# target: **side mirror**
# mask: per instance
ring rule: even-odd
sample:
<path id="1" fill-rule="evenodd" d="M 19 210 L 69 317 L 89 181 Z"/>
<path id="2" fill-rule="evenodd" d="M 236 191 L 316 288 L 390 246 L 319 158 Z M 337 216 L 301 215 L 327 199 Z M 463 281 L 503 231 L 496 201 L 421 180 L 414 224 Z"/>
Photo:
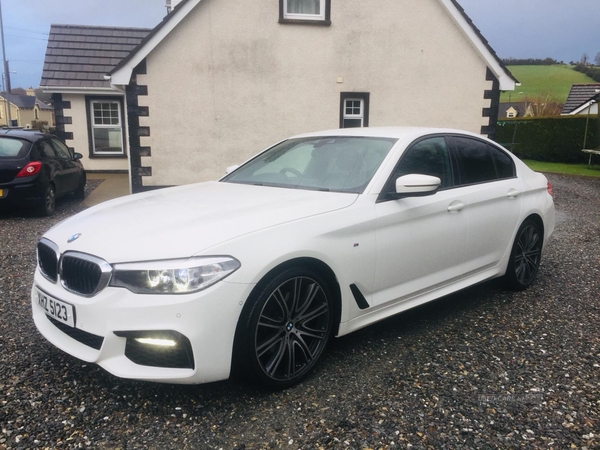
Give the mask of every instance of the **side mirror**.
<path id="1" fill-rule="evenodd" d="M 79 160 L 83 158 L 83 155 L 81 153 L 75 152 L 73 155 L 73 160 Z"/>
<path id="2" fill-rule="evenodd" d="M 410 174 L 399 177 L 396 181 L 396 198 L 431 195 L 435 194 L 441 185 L 441 181 L 440 178 L 432 176 L 419 174 Z"/>
<path id="3" fill-rule="evenodd" d="M 238 168 L 240 166 L 238 165 L 234 165 L 227 167 L 225 171 L 226 175 L 232 172 Z"/>

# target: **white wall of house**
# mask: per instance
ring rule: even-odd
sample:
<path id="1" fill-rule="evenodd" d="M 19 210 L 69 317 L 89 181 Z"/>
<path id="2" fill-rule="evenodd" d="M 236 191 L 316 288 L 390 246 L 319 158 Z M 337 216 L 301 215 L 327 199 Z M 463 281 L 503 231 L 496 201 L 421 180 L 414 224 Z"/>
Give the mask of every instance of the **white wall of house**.
<path id="1" fill-rule="evenodd" d="M 589 115 L 587 114 L 593 115 L 597 115 L 599 110 L 598 107 L 598 103 L 595 103 L 591 105 L 591 109 L 589 106 L 587 106 L 576 114 L 580 115 Z"/>
<path id="2" fill-rule="evenodd" d="M 142 158 L 142 166 L 152 166 L 152 176 L 142 178 L 145 186 L 181 184 L 214 179 L 223 175 L 225 167 L 242 162 L 265 147 L 293 134 L 339 127 L 340 92 L 370 92 L 369 126 L 413 125 L 453 127 L 478 133 L 489 120 L 482 117 L 482 109 L 490 106 L 490 101 L 483 98 L 484 90 L 492 88 L 492 82 L 486 80 L 486 63 L 459 27 L 450 17 L 439 0 L 381 0 L 374 2 L 347 0 L 332 3 L 331 26 L 278 24 L 278 2 L 271 0 L 244 2 L 229 0 L 203 0 L 147 58 L 147 75 L 138 75 L 137 84 L 148 85 L 148 96 L 139 97 L 140 105 L 149 106 L 150 116 L 140 118 L 140 126 L 150 126 L 151 137 L 142 139 L 141 145 L 151 146 L 152 157 Z"/>
<path id="3" fill-rule="evenodd" d="M 66 140 L 67 145 L 83 155 L 82 163 L 85 169 L 89 171 L 127 171 L 129 166 L 127 158 L 90 158 L 89 136 L 85 96 L 81 94 L 62 94 L 63 101 L 71 103 L 71 109 L 64 109 L 64 115 L 72 118 L 72 124 L 65 124 L 65 132 L 73 132 L 73 140 Z"/>

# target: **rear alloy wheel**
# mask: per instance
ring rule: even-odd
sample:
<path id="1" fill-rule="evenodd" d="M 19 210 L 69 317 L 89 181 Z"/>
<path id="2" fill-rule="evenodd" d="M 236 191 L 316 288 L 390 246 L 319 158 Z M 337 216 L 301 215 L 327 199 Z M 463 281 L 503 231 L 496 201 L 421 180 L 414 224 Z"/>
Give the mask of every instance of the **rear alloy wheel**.
<path id="1" fill-rule="evenodd" d="M 41 204 L 39 209 L 39 213 L 44 216 L 50 216 L 54 213 L 56 200 L 54 187 L 52 185 L 48 185 L 44 192 L 42 204 Z"/>
<path id="2" fill-rule="evenodd" d="M 248 367 L 257 380 L 270 388 L 284 388 L 294 385 L 310 372 L 316 364 L 327 344 L 332 332 L 332 298 L 327 285 L 318 274 L 304 268 L 292 268 L 283 272 L 271 280 L 258 296 L 246 320 L 244 337 L 245 355 Z"/>
<path id="3" fill-rule="evenodd" d="M 529 287 L 535 280 L 540 266 L 543 241 L 543 233 L 540 225 L 534 220 L 528 219 L 522 224 L 517 233 L 510 258 L 505 279 L 509 287 L 516 290 L 523 290 Z"/>

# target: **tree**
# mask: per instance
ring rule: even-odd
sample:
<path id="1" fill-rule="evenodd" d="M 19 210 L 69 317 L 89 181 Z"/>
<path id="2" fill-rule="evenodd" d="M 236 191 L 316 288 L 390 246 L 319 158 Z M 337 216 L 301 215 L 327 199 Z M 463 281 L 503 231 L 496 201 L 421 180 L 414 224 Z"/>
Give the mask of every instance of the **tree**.
<path id="1" fill-rule="evenodd" d="M 589 60 L 589 57 L 585 52 L 582 56 L 581 61 L 580 61 L 583 65 L 587 65 L 587 64 Z"/>
<path id="2" fill-rule="evenodd" d="M 600 52 L 598 52 L 595 57 L 595 61 L 594 59 L 596 65 L 600 66 Z"/>

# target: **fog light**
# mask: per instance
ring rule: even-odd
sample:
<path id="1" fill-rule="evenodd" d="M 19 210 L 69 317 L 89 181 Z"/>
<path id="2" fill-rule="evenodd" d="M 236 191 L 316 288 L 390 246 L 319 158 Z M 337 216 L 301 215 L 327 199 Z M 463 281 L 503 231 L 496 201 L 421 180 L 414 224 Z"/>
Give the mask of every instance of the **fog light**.
<path id="1" fill-rule="evenodd" d="M 176 342 L 172 340 L 166 339 L 144 338 L 136 338 L 135 340 L 140 343 L 145 344 L 159 346 L 168 347 L 172 347 L 176 346 Z"/>
<path id="2" fill-rule="evenodd" d="M 124 356 L 137 365 L 168 368 L 194 369 L 195 365 L 191 344 L 188 338 L 179 332 L 172 330 L 143 330 L 138 331 L 115 331 L 114 334 L 120 337 L 126 338 Z"/>

